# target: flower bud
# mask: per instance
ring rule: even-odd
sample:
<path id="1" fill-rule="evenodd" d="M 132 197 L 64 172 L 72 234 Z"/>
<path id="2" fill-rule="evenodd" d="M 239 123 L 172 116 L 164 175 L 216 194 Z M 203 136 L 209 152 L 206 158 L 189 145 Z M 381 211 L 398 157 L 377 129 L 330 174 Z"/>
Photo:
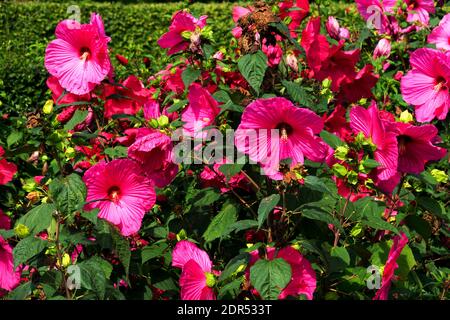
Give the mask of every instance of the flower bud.
<path id="1" fill-rule="evenodd" d="M 381 39 L 378 43 L 374 51 L 373 58 L 375 59 L 379 58 L 383 56 L 387 58 L 390 55 L 391 51 L 391 44 L 389 40 L 385 39 Z"/>
<path id="2" fill-rule="evenodd" d="M 23 238 L 27 237 L 30 234 L 29 229 L 28 227 L 24 225 L 19 223 L 14 229 L 14 231 L 15 235 L 22 239 Z"/>
<path id="3" fill-rule="evenodd" d="M 298 61 L 296 56 L 295 56 L 292 52 L 287 54 L 286 59 L 287 64 L 293 71 L 298 72 Z"/>
<path id="4" fill-rule="evenodd" d="M 116 58 L 120 64 L 124 65 L 124 66 L 128 65 L 129 62 L 128 59 L 123 56 L 119 54 L 116 54 Z"/>
<path id="5" fill-rule="evenodd" d="M 43 113 L 46 114 L 51 114 L 53 110 L 54 103 L 53 100 L 49 99 L 50 100 L 47 100 L 43 107 Z"/>
<path id="6" fill-rule="evenodd" d="M 349 151 L 349 150 L 348 146 L 344 145 L 346 146 L 338 146 L 335 151 L 334 154 L 335 158 L 339 160 L 345 160 L 347 155 Z"/>
<path id="7" fill-rule="evenodd" d="M 442 183 L 447 183 L 449 180 L 449 176 L 445 173 L 447 172 L 436 169 L 432 169 L 430 173 L 435 178 L 437 182 Z"/>
<path id="8" fill-rule="evenodd" d="M 403 111 L 400 115 L 400 119 L 399 117 L 400 122 L 409 123 L 413 121 L 413 115 L 407 110 Z"/>
<path id="9" fill-rule="evenodd" d="M 326 29 L 331 38 L 338 40 L 340 39 L 340 27 L 339 23 L 335 17 L 331 16 L 329 16 L 327 21 L 326 24 Z"/>

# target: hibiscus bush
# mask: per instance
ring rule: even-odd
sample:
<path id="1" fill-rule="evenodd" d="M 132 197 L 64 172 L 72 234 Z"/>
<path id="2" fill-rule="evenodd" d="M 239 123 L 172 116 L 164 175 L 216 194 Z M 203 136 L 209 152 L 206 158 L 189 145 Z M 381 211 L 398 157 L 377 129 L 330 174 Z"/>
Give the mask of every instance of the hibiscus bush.
<path id="1" fill-rule="evenodd" d="M 163 34 L 154 44 L 168 57 L 167 64 L 148 75 L 122 55 L 111 55 L 110 44 L 113 40 L 99 12 L 93 12 L 87 22 L 70 19 L 59 21 L 42 57 L 48 74 L 46 84 L 51 94 L 35 114 L 2 117 L 0 143 L 0 293 L 3 299 L 113 299 L 194 300 L 237 299 L 241 300 L 312 299 L 448 299 L 450 232 L 448 151 L 450 140 L 447 116 L 450 105 L 450 10 L 439 0 L 357 0 L 339 16 L 328 15 L 330 1 L 256 1 L 245 6 L 234 6 L 230 15 L 232 40 L 223 46 L 207 15 L 193 15 L 188 8 L 174 12 Z M 119 62 L 120 72 L 111 61 Z"/>

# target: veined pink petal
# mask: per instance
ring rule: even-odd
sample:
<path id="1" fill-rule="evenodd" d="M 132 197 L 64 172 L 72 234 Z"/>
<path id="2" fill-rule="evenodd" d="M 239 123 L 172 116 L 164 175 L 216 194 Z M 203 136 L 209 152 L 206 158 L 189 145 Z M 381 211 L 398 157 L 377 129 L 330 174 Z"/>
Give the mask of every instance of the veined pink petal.
<path id="1" fill-rule="evenodd" d="M 212 263 L 207 253 L 199 248 L 193 243 L 186 240 L 182 240 L 176 244 L 172 254 L 172 266 L 180 268 L 184 268 L 185 264 L 191 260 L 195 261 L 203 272 L 211 272 L 212 268 Z"/>
<path id="2" fill-rule="evenodd" d="M 206 282 L 206 278 L 205 273 L 198 263 L 194 260 L 190 260 L 184 265 L 180 279 L 181 295 L 181 300 L 215 300 L 215 295 L 212 288 L 207 287 Z"/>

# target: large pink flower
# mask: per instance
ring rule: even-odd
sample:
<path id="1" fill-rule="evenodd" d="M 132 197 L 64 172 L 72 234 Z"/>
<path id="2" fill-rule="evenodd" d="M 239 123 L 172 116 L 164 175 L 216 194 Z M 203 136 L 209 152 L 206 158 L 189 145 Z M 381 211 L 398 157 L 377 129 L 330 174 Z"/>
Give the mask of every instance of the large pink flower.
<path id="1" fill-rule="evenodd" d="M 63 88 L 74 94 L 80 95 L 88 93 L 94 89 L 108 74 L 111 68 L 107 45 L 108 39 L 105 35 L 100 33 L 102 25 L 96 17 L 90 24 L 81 24 L 74 20 L 65 20 L 59 23 L 55 32 L 57 39 L 54 40 L 47 46 L 45 58 L 45 65 L 50 74 L 56 77 Z"/>
<path id="2" fill-rule="evenodd" d="M 407 7 L 408 16 L 407 17 L 407 21 L 411 23 L 414 22 L 419 22 L 423 25 L 427 26 L 429 23 L 429 13 L 434 13 L 435 11 L 434 0 L 405 0 Z"/>
<path id="3" fill-rule="evenodd" d="M 391 286 L 391 282 L 394 277 L 395 270 L 398 268 L 397 260 L 406 244 L 408 243 L 408 237 L 403 233 L 399 236 L 395 236 L 393 240 L 393 244 L 388 255 L 388 258 L 383 271 L 381 288 L 377 291 L 373 299 L 376 300 L 387 300 L 389 292 Z"/>
<path id="4" fill-rule="evenodd" d="M 172 162 L 172 153 L 173 145 L 170 137 L 156 130 L 141 136 L 138 135 L 135 142 L 128 148 L 128 156 L 133 159 L 141 163 L 144 172 L 150 179 L 154 181 L 155 185 L 160 188 L 164 187 L 172 182 L 178 172 L 178 165 Z"/>
<path id="5" fill-rule="evenodd" d="M 438 26 L 432 30 L 432 31 L 428 37 L 428 42 L 430 43 L 434 43 L 438 49 L 441 49 L 446 51 L 450 50 L 450 14 L 446 14 L 440 22 Z"/>
<path id="6" fill-rule="evenodd" d="M 291 36 L 297 37 L 296 32 L 304 18 L 308 15 L 309 11 L 309 4 L 308 0 L 285 0 L 278 4 L 280 10 L 279 15 L 281 19 L 290 18 L 290 22 L 288 25 L 288 27 L 291 32 Z"/>
<path id="7" fill-rule="evenodd" d="M 200 249 L 194 244 L 194 243 L 184 240 L 177 243 L 172 254 L 172 266 L 183 269 L 180 279 L 181 295 L 181 300 L 215 300 L 216 298 L 213 288 L 215 282 L 212 267 L 212 263 L 206 252 Z"/>
<path id="8" fill-rule="evenodd" d="M 178 11 L 172 18 L 172 22 L 167 33 L 163 34 L 158 41 L 158 43 L 161 47 L 165 49 L 169 48 L 168 54 L 171 55 L 181 51 L 186 50 L 189 46 L 190 42 L 183 37 L 183 32 L 194 32 L 198 29 L 203 29 L 206 25 L 207 16 L 202 16 L 198 19 L 197 19 L 189 13 L 185 11 Z"/>
<path id="9" fill-rule="evenodd" d="M 407 173 L 418 174 L 424 171 L 424 166 L 428 161 L 441 160 L 446 154 L 446 149 L 434 146 L 433 143 L 438 136 L 438 129 L 433 125 L 413 126 L 412 124 L 400 123 L 396 123 L 398 131 L 398 136 L 397 136 L 399 152 L 398 171 Z"/>
<path id="10" fill-rule="evenodd" d="M 14 270 L 14 263 L 12 249 L 10 245 L 0 235 L 0 289 L 3 289 L 9 291 L 13 290 L 20 282 L 20 276 L 21 274 L 20 269 Z"/>
<path id="11" fill-rule="evenodd" d="M 13 163 L 9 162 L 5 159 L 3 158 L 4 152 L 5 154 L 3 147 L 0 146 L 0 185 L 2 185 L 6 184 L 11 181 L 14 175 L 16 174 L 17 170 L 17 166 Z"/>
<path id="12" fill-rule="evenodd" d="M 410 59 L 410 63 L 413 69 L 401 79 L 401 90 L 404 100 L 416 107 L 416 119 L 420 122 L 428 122 L 432 120 L 436 117 L 440 120 L 445 120 L 450 106 L 450 95 L 449 91 L 450 81 L 450 57 L 439 51 L 427 48 L 421 48 L 412 53 Z"/>
<path id="13" fill-rule="evenodd" d="M 250 159 L 261 164 L 267 174 L 274 179 L 282 179 L 282 175 L 278 173 L 280 160 L 291 159 L 291 168 L 298 164 L 303 164 L 306 157 L 313 161 L 323 161 L 326 155 L 326 146 L 318 136 L 323 127 L 322 119 L 309 109 L 295 107 L 289 100 L 279 97 L 274 98 L 260 99 L 253 102 L 246 107 L 242 116 L 241 122 L 236 132 L 235 143 L 238 150 L 243 153 L 248 154 Z M 278 128 L 278 132 L 273 130 Z"/>
<path id="14" fill-rule="evenodd" d="M 358 10 L 363 18 L 370 23 L 371 26 L 376 29 L 382 34 L 388 33 L 392 33 L 391 23 L 389 18 L 389 14 L 393 13 L 393 8 L 395 7 L 397 0 L 355 0 Z"/>
<path id="15" fill-rule="evenodd" d="M 290 246 L 288 246 L 279 250 L 276 257 L 284 259 L 291 267 L 291 280 L 285 288 L 281 292 L 278 299 L 285 299 L 290 296 L 296 297 L 301 294 L 304 294 L 309 300 L 313 300 L 313 294 L 316 288 L 316 275 L 309 261 L 305 258 L 296 250 Z M 248 270 L 260 259 L 258 252 L 258 250 L 250 252 L 250 259 L 248 267 Z M 274 260 L 276 249 L 270 246 L 267 250 L 267 260 Z M 249 277 L 249 273 L 247 270 L 247 277 Z"/>
<path id="16" fill-rule="evenodd" d="M 110 118 L 116 114 L 128 114 L 132 115 L 136 114 L 152 94 L 150 90 L 145 88 L 140 80 L 136 76 L 132 75 L 125 79 L 121 85 L 114 85 L 106 84 L 104 90 L 103 95 L 106 100 L 104 114 L 105 118 Z"/>
<path id="17" fill-rule="evenodd" d="M 144 176 L 138 163 L 129 159 L 117 159 L 108 163 L 104 162 L 99 163 L 87 170 L 82 179 L 86 184 L 88 193 L 85 208 L 87 210 L 91 210 L 95 208 L 99 208 L 98 217 L 104 219 L 117 226 L 124 236 L 128 236 L 139 231 L 144 216 L 147 211 L 151 209 L 155 202 L 156 197 L 154 189 L 150 180 Z"/>
<path id="18" fill-rule="evenodd" d="M 383 191 L 387 193 L 391 193 L 398 182 L 398 175 L 397 171 L 398 159 L 398 146 L 395 129 L 386 121 L 382 120 L 380 113 L 377 108 L 376 104 L 372 104 L 368 109 L 358 106 L 353 107 L 350 112 L 350 126 L 355 134 L 362 132 L 366 138 L 370 139 L 376 148 L 374 152 L 374 159 L 381 164 L 375 170 L 375 184 Z"/>
<path id="19" fill-rule="evenodd" d="M 219 104 L 211 95 L 208 91 L 199 84 L 193 83 L 189 88 L 188 98 L 189 104 L 183 111 L 181 118 L 185 123 L 183 127 L 184 133 L 192 137 L 204 136 L 205 135 L 201 133 L 202 129 L 212 125 L 220 111 L 218 106 Z"/>

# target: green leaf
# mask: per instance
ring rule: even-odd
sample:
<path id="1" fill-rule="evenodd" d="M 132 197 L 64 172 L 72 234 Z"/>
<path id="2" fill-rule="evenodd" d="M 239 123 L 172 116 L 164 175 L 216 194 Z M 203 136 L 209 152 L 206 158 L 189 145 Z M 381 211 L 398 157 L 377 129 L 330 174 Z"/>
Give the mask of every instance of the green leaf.
<path id="1" fill-rule="evenodd" d="M 219 281 L 221 281 L 225 280 L 229 278 L 235 273 L 236 273 L 238 269 L 242 266 L 244 266 L 244 267 L 248 264 L 249 258 L 250 257 L 248 253 L 242 253 L 244 254 L 240 254 L 229 261 L 228 263 L 221 274 L 220 273 Z"/>
<path id="2" fill-rule="evenodd" d="M 398 229 L 386 221 L 382 217 L 383 212 L 384 214 L 385 207 L 378 202 L 374 201 L 371 197 L 366 197 L 359 200 L 355 203 L 356 209 L 362 216 L 362 221 L 361 221 L 364 225 L 368 226 L 377 230 L 388 230 L 393 232 L 399 234 Z"/>
<path id="3" fill-rule="evenodd" d="M 216 297 L 220 300 L 228 299 L 228 300 L 232 299 L 236 299 L 236 298 L 239 294 L 241 290 L 242 279 L 239 278 L 232 281 L 219 289 L 218 296 Z"/>
<path id="4" fill-rule="evenodd" d="M 252 284 L 259 293 L 263 299 L 270 300 L 277 300 L 279 295 L 291 280 L 291 267 L 283 258 L 277 258 L 269 261 L 261 259 L 256 262 L 250 269 L 250 280 Z"/>
<path id="5" fill-rule="evenodd" d="M 281 82 L 286 89 L 288 94 L 292 101 L 296 102 L 297 103 L 301 106 L 307 107 L 311 107 L 315 104 L 312 98 L 312 95 L 305 90 L 300 84 L 293 82 L 285 80 Z"/>
<path id="6" fill-rule="evenodd" d="M 43 240 L 40 238 L 36 238 L 32 235 L 25 238 L 18 242 L 13 250 L 14 262 L 14 266 L 16 267 L 21 264 L 26 262 L 43 251 L 47 246 L 47 241 Z"/>
<path id="7" fill-rule="evenodd" d="M 104 299 L 106 290 L 107 281 L 105 272 L 98 260 L 102 258 L 94 257 L 75 265 L 80 268 L 80 285 L 84 288 L 88 290 L 92 291 L 97 295 L 98 299 Z"/>
<path id="8" fill-rule="evenodd" d="M 57 206 L 58 210 L 66 214 L 70 214 L 80 209 L 85 200 L 86 196 L 86 188 L 81 178 L 78 174 L 74 173 L 70 175 L 62 178 L 60 177 L 52 181 L 49 186 L 50 193 Z"/>
<path id="9" fill-rule="evenodd" d="M 278 194 L 274 194 L 272 195 L 267 197 L 261 200 L 258 210 L 258 228 L 262 228 L 261 227 L 266 220 L 269 214 L 274 208 L 277 205 L 280 200 L 280 195 Z"/>
<path id="10" fill-rule="evenodd" d="M 304 186 L 309 188 L 310 189 L 324 193 L 325 192 L 330 192 L 330 191 L 326 184 L 319 178 L 315 176 L 308 176 L 304 178 Z"/>
<path id="11" fill-rule="evenodd" d="M 228 233 L 234 232 L 238 232 L 240 231 L 249 229 L 254 228 L 258 226 L 258 222 L 255 220 L 240 220 L 231 225 L 228 231 Z"/>
<path id="12" fill-rule="evenodd" d="M 219 171 L 223 173 L 227 179 L 228 180 L 232 177 L 240 172 L 244 166 L 244 164 L 224 164 L 219 167 Z"/>
<path id="13" fill-rule="evenodd" d="M 335 149 L 339 146 L 344 146 L 345 144 L 345 142 L 340 139 L 340 138 L 333 134 L 324 130 L 320 133 L 320 136 L 324 141 L 326 143 L 332 148 Z"/>
<path id="14" fill-rule="evenodd" d="M 181 100 L 173 104 L 169 107 L 167 111 L 170 113 L 175 112 L 181 109 L 187 105 L 188 101 L 188 100 L 183 99 L 185 100 Z"/>
<path id="15" fill-rule="evenodd" d="M 199 69 L 195 69 L 191 66 L 188 66 L 182 73 L 181 78 L 182 76 L 182 80 L 185 86 L 185 88 L 188 88 L 194 81 L 198 79 L 198 78 L 201 74 L 201 72 Z"/>
<path id="16" fill-rule="evenodd" d="M 33 282 L 32 284 L 31 280 L 20 285 L 11 292 L 8 295 L 8 299 L 15 300 L 24 300 L 32 294 L 33 286 Z"/>
<path id="17" fill-rule="evenodd" d="M 211 188 L 206 188 L 208 189 L 203 189 L 201 190 L 196 194 L 194 200 L 195 198 L 194 206 L 199 207 L 207 206 L 212 204 L 218 200 L 220 199 L 220 194 L 213 189 Z"/>
<path id="18" fill-rule="evenodd" d="M 283 36 L 289 40 L 294 46 L 296 49 L 302 52 L 304 52 L 304 50 L 302 46 L 294 39 L 292 38 L 291 33 L 288 27 L 285 23 L 281 22 L 275 22 L 277 23 L 272 23 L 270 24 L 271 26 L 276 28 L 281 34 Z M 291 8 L 294 9 L 294 7 Z"/>
<path id="19" fill-rule="evenodd" d="M 168 249 L 168 244 L 164 242 L 163 243 L 159 243 L 144 247 L 141 252 L 142 264 L 154 258 L 162 256 L 164 252 Z"/>
<path id="20" fill-rule="evenodd" d="M 75 126 L 85 120 L 88 114 L 88 110 L 83 110 L 77 109 L 71 119 L 64 125 L 64 129 L 68 131 L 71 130 L 73 130 Z"/>
<path id="21" fill-rule="evenodd" d="M 334 217 L 328 212 L 320 208 L 312 207 L 305 207 L 302 211 L 302 217 L 309 219 L 316 220 L 324 222 L 328 224 L 331 224 L 338 228 L 339 230 L 344 231 L 341 224 L 338 219 Z"/>
<path id="22" fill-rule="evenodd" d="M 131 254 L 130 246 L 128 240 L 121 235 L 116 229 L 115 227 L 111 226 L 110 225 L 111 231 L 111 235 L 113 243 L 113 251 L 117 255 L 125 270 L 126 276 L 128 277 L 129 268 L 130 264 Z"/>
<path id="23" fill-rule="evenodd" d="M 348 251 L 343 247 L 333 247 L 331 250 L 330 269 L 330 273 L 335 272 L 343 272 L 348 265 L 349 267 L 350 261 L 350 257 Z"/>
<path id="24" fill-rule="evenodd" d="M 416 231 L 418 233 L 425 239 L 429 239 L 432 233 L 432 230 L 430 224 L 426 221 L 420 217 L 415 215 L 408 215 L 404 220 L 409 228 Z"/>
<path id="25" fill-rule="evenodd" d="M 267 70 L 267 58 L 265 54 L 260 50 L 253 54 L 248 54 L 241 57 L 238 61 L 238 66 L 239 70 L 243 76 L 250 85 L 255 91 L 258 96 L 260 93 L 260 88 L 263 82 L 266 70 Z"/>
<path id="26" fill-rule="evenodd" d="M 434 199 L 426 196 L 418 196 L 416 200 L 419 206 L 427 211 L 440 218 L 444 219 L 448 222 L 450 222 L 450 217 L 441 203 Z"/>
<path id="27" fill-rule="evenodd" d="M 23 137 L 23 132 L 19 131 L 12 131 L 7 138 L 6 143 L 7 141 L 7 146 L 10 147 L 20 141 Z"/>
<path id="28" fill-rule="evenodd" d="M 51 223 L 53 214 L 56 210 L 55 204 L 48 204 L 44 203 L 36 207 L 31 210 L 19 219 L 15 224 L 22 224 L 28 227 L 30 233 L 34 235 L 45 229 L 49 227 Z"/>
<path id="29" fill-rule="evenodd" d="M 230 203 L 225 203 L 222 208 L 220 212 L 215 216 L 209 225 L 206 231 L 204 232 L 203 237 L 206 241 L 206 242 L 210 242 L 218 238 L 220 238 L 228 234 L 229 234 L 230 226 L 236 222 L 237 218 L 237 210 L 236 206 Z"/>
<path id="30" fill-rule="evenodd" d="M 128 148 L 124 146 L 115 146 L 117 147 L 109 148 L 108 148 L 104 150 L 104 154 L 108 155 L 109 157 L 113 159 L 125 157 L 127 156 L 127 150 Z"/>

